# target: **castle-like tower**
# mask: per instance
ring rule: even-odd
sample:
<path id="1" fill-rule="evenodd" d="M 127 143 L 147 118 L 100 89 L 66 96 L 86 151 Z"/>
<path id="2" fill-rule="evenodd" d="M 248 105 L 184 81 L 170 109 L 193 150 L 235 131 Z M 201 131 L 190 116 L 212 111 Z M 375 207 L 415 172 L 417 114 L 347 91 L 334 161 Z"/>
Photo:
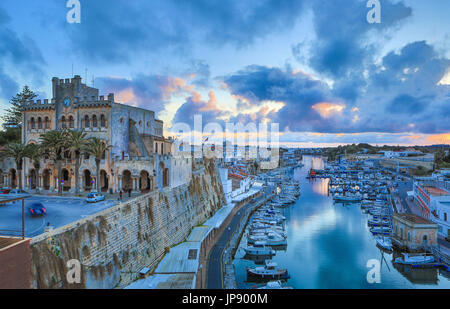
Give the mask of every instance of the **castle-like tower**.
<path id="1" fill-rule="evenodd" d="M 105 96 L 99 94 L 99 90 L 82 83 L 81 77 L 77 75 L 70 79 L 60 79 L 55 76 L 52 80 L 52 99 L 38 100 L 26 102 L 23 106 L 23 115 L 22 138 L 23 143 L 39 143 L 41 134 L 51 130 L 66 128 L 72 130 L 82 130 L 87 133 L 87 137 L 96 137 L 104 140 L 113 147 L 105 154 L 101 164 L 100 179 L 96 179 L 96 170 L 94 158 L 90 158 L 88 154 L 83 154 L 80 171 L 81 190 L 90 191 L 99 180 L 103 191 L 114 192 L 121 190 L 146 191 L 169 186 L 175 186 L 190 177 L 190 160 L 184 160 L 180 162 L 176 173 L 170 169 L 171 165 L 176 163 L 170 154 L 171 150 L 172 140 L 163 137 L 163 122 L 155 118 L 154 111 L 115 102 L 113 92 Z M 57 172 L 51 158 L 43 158 L 39 172 L 39 183 L 36 183 L 35 171 L 30 162 L 26 161 L 24 171 L 24 183 L 31 189 L 38 187 L 44 190 L 54 190 L 57 186 Z M 74 191 L 74 160 L 67 155 L 63 168 L 64 190 Z M 17 172 L 10 161 L 5 160 L 1 169 L 3 184 L 14 188 L 17 184 Z"/>

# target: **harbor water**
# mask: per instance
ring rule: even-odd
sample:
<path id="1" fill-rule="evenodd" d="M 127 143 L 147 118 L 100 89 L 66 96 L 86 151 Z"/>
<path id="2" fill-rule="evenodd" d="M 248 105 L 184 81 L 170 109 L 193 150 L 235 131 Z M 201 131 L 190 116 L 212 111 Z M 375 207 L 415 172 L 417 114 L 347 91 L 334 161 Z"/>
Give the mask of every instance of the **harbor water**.
<path id="1" fill-rule="evenodd" d="M 312 180 L 305 179 L 310 168 L 321 169 L 324 163 L 321 157 L 304 156 L 303 161 L 304 166 L 292 171 L 292 177 L 300 182 L 301 196 L 295 203 L 281 210 L 286 219 L 287 247 L 280 249 L 272 259 L 279 267 L 287 268 L 291 278 L 286 281 L 286 285 L 298 289 L 325 289 L 420 288 L 450 288 L 450 273 L 440 268 L 422 268 L 393 264 L 395 253 L 387 253 L 380 250 L 376 245 L 375 239 L 370 232 L 367 223 L 368 215 L 362 212 L 358 203 L 351 204 L 333 203 L 332 197 L 328 195 L 328 179 L 320 179 Z M 245 233 L 235 255 L 234 264 L 238 288 L 251 288 L 258 287 L 265 284 L 251 282 L 247 282 L 246 267 L 262 266 L 260 261 L 256 261 L 244 259 L 245 253 L 243 249 L 247 243 Z M 380 272 L 378 277 L 373 277 L 378 268 Z M 372 280 L 377 278 L 381 280 Z"/>

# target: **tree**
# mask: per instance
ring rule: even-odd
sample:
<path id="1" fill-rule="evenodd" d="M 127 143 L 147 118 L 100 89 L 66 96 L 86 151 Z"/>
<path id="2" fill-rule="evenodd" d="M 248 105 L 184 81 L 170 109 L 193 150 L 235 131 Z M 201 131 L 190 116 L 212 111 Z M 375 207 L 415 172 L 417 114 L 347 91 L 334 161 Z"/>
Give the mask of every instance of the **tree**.
<path id="1" fill-rule="evenodd" d="M 436 165 L 437 165 L 441 164 L 444 160 L 445 156 L 445 153 L 443 149 L 440 149 L 435 152 L 435 154 L 434 161 Z"/>
<path id="2" fill-rule="evenodd" d="M 87 152 L 89 153 L 95 157 L 96 169 L 96 174 L 97 182 L 96 180 L 97 188 L 97 192 L 100 192 L 100 163 L 104 154 L 111 148 L 111 145 L 107 145 L 106 141 L 95 137 L 91 137 L 93 138 L 90 138 L 87 146 Z"/>
<path id="3" fill-rule="evenodd" d="M 4 123 L 3 125 L 5 128 L 10 127 L 22 127 L 22 106 L 27 102 L 37 97 L 37 95 L 31 90 L 30 90 L 28 86 L 24 86 L 22 92 L 16 94 L 10 101 L 11 106 L 4 112 L 6 112 L 2 119 Z"/>
<path id="4" fill-rule="evenodd" d="M 81 153 L 86 150 L 88 145 L 88 141 L 86 138 L 86 134 L 82 131 L 70 130 L 68 136 L 69 137 L 68 142 L 69 150 L 75 159 L 75 194 L 78 195 L 79 193 L 79 170 L 81 163 Z"/>
<path id="5" fill-rule="evenodd" d="M 62 176 L 62 162 L 64 159 L 64 153 L 70 148 L 68 143 L 69 139 L 69 134 L 67 129 L 63 129 L 61 130 L 54 130 L 43 133 L 40 138 L 41 142 L 41 146 L 45 154 L 49 156 L 56 163 L 58 175 L 58 194 L 62 194 L 62 188 L 61 184 Z"/>
<path id="6" fill-rule="evenodd" d="M 19 189 L 23 189 L 22 182 L 22 178 L 23 162 L 24 158 L 28 157 L 28 149 L 27 145 L 20 143 L 9 143 L 2 152 L 2 157 L 5 158 L 9 157 L 14 159 L 19 176 Z"/>
<path id="7" fill-rule="evenodd" d="M 41 146 L 42 145 L 34 144 L 31 144 L 27 145 L 27 157 L 30 159 L 35 171 L 36 191 L 37 193 L 39 190 L 39 175 L 40 161 L 44 152 Z"/>

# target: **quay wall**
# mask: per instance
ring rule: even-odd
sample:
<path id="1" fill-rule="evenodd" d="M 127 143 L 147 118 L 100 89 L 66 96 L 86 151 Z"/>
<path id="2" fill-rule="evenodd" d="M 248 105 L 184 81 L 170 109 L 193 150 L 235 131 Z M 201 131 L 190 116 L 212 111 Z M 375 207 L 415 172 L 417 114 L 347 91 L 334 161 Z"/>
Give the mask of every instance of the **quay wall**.
<path id="1" fill-rule="evenodd" d="M 225 197 L 218 172 L 213 161 L 207 160 L 194 171 L 190 182 L 175 188 L 165 188 L 159 191 L 154 191 L 110 208 L 91 216 L 34 238 L 31 244 L 31 288 L 121 288 L 136 280 L 141 269 L 147 267 L 152 271 L 171 247 L 185 240 L 193 227 L 201 224 L 213 215 L 225 202 Z M 79 260 L 81 264 L 81 279 L 79 284 L 67 282 L 67 272 L 74 268 L 66 263 L 73 259 Z"/>

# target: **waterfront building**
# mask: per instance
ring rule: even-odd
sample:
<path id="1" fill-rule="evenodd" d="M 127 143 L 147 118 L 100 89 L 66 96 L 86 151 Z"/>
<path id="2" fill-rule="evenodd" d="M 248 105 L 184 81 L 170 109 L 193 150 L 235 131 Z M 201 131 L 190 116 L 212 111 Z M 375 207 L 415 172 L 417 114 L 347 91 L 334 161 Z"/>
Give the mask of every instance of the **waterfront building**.
<path id="1" fill-rule="evenodd" d="M 40 135 L 51 130 L 65 129 L 82 130 L 87 133 L 87 137 L 95 137 L 105 140 L 112 148 L 104 154 L 100 166 L 100 179 L 96 179 L 96 171 L 95 158 L 86 154 L 82 154 L 79 176 L 81 191 L 91 191 L 99 180 L 102 191 L 109 192 L 116 192 L 130 189 L 135 192 L 145 192 L 166 187 L 176 187 L 190 180 L 192 169 L 191 157 L 171 156 L 173 139 L 163 136 L 163 122 L 156 118 L 154 111 L 115 102 L 114 94 L 100 95 L 98 89 L 83 84 L 80 76 L 76 75 L 70 79 L 60 79 L 55 76 L 52 80 L 52 99 L 39 100 L 26 102 L 23 106 L 22 142 L 28 144 L 40 142 Z M 53 161 L 46 157 L 41 159 L 38 182 L 36 179 L 36 171 L 27 158 L 24 164 L 23 175 L 18 175 L 17 169 L 12 159 L 5 159 L 2 163 L 0 174 L 0 186 L 17 187 L 18 177 L 22 177 L 25 189 L 56 190 L 58 185 L 57 169 Z M 74 192 L 75 163 L 70 153 L 66 153 L 62 168 L 63 187 L 65 191 Z"/>
<path id="2" fill-rule="evenodd" d="M 429 220 L 413 214 L 403 213 L 395 213 L 393 216 L 393 242 L 402 247 L 405 247 L 411 250 L 415 250 L 423 248 L 437 245 L 437 235 L 438 225 Z"/>

